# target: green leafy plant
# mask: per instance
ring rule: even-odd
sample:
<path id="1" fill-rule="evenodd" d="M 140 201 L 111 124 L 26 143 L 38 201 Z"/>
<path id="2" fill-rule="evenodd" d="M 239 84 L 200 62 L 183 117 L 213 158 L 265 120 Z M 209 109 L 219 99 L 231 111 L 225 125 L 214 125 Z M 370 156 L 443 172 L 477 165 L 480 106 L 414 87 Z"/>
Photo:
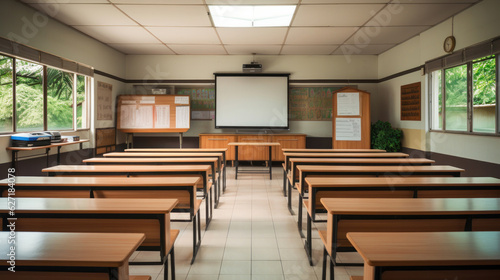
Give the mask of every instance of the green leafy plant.
<path id="1" fill-rule="evenodd" d="M 380 149 L 385 150 L 388 152 L 397 152 L 401 151 L 402 130 L 393 128 L 389 122 L 384 122 L 379 120 L 371 125 L 371 147 L 374 149 Z"/>

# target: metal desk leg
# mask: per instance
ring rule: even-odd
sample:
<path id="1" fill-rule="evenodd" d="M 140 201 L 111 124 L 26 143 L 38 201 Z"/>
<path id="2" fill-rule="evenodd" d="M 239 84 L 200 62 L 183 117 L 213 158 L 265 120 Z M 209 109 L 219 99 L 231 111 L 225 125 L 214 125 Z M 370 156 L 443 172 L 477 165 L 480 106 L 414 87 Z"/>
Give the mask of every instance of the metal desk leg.
<path id="1" fill-rule="evenodd" d="M 270 180 L 272 180 L 272 146 L 269 146 L 269 155 L 268 160 L 269 170 Z"/>
<path id="2" fill-rule="evenodd" d="M 238 169 L 238 164 L 239 166 L 238 159 L 238 145 L 236 145 L 235 148 L 235 179 L 237 179 Z"/>

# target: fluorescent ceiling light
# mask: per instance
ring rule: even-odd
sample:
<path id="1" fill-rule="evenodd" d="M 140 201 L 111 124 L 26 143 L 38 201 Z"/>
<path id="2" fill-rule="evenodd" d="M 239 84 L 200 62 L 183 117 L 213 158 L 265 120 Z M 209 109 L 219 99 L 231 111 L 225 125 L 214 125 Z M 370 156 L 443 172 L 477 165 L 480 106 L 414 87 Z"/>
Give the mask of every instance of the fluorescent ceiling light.
<path id="1" fill-rule="evenodd" d="M 209 8 L 211 16 L 216 27 L 250 27 L 289 26 L 296 7 L 295 5 L 266 6 L 258 6 L 220 5 L 210 5 Z"/>

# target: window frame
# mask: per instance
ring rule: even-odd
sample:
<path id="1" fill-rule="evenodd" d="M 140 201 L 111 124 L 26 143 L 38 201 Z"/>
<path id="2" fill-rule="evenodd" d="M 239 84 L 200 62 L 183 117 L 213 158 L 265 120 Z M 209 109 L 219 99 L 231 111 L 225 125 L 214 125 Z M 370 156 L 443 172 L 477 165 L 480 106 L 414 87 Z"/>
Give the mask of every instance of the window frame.
<path id="1" fill-rule="evenodd" d="M 489 136 L 500 137 L 500 112 L 498 104 L 499 100 L 499 89 L 500 53 L 485 56 L 481 58 L 471 59 L 465 62 L 456 65 L 452 65 L 431 71 L 427 76 L 429 95 L 429 100 L 428 104 L 429 108 L 429 132 L 436 132 L 467 135 Z M 478 132 L 474 131 L 473 122 L 473 105 L 473 65 L 477 60 L 482 59 L 486 60 L 486 57 L 490 56 L 494 55 L 496 71 L 495 72 L 495 95 L 496 99 L 495 118 L 495 131 L 490 133 L 488 132 Z M 451 130 L 446 130 L 446 100 L 445 71 L 452 68 L 463 66 L 463 64 L 467 66 L 467 131 Z M 435 122 L 434 120 L 437 116 L 434 111 L 434 107 L 433 100 L 439 100 L 438 98 L 434 98 L 434 93 L 433 74 L 439 71 L 441 74 L 441 82 L 440 87 L 442 95 L 441 98 L 441 113 L 442 117 L 440 122 L 441 128 L 437 128 L 433 127 Z"/>
<path id="2" fill-rule="evenodd" d="M 17 69 L 16 64 L 17 60 L 20 60 L 35 64 L 42 66 L 43 84 L 42 92 L 43 98 L 43 131 L 48 131 L 48 113 L 47 94 L 48 90 L 47 86 L 47 71 L 48 67 L 73 74 L 73 87 L 72 102 L 73 106 L 72 123 L 72 127 L 70 130 L 66 129 L 60 130 L 52 130 L 54 131 L 69 132 L 86 131 L 90 130 L 90 106 L 87 105 L 84 112 L 82 110 L 82 114 L 85 118 L 85 127 L 78 128 L 77 123 L 77 76 L 79 75 L 84 77 L 85 91 L 85 101 L 90 105 L 91 91 L 90 83 L 93 81 L 93 77 L 79 72 L 76 72 L 35 61 L 21 57 L 15 56 L 1 52 L 0 55 L 11 58 L 12 60 L 12 89 L 13 101 L 12 112 L 13 110 L 12 119 L 13 117 L 12 131 L 6 132 L 0 132 L 0 135 L 11 135 L 19 132 L 17 126 L 17 115 L 16 111 L 17 91 L 16 81 L 17 75 Z M 35 132 L 33 131 L 21 131 L 24 132 Z"/>

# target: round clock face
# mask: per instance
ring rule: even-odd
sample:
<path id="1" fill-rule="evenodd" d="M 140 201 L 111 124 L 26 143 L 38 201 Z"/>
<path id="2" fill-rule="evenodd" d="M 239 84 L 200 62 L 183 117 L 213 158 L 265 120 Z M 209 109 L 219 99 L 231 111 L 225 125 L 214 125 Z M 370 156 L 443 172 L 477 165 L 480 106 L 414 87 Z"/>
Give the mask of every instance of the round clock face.
<path id="1" fill-rule="evenodd" d="M 453 52 L 453 51 L 455 47 L 456 41 L 454 36 L 450 36 L 445 39 L 443 46 L 445 52 L 449 53 Z"/>

